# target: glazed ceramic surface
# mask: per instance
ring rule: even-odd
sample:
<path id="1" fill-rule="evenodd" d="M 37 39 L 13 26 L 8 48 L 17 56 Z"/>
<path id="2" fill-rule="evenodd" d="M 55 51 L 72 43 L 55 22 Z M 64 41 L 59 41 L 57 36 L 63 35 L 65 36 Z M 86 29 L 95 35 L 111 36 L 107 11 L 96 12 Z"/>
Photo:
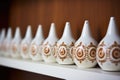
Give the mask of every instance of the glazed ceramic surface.
<path id="1" fill-rule="evenodd" d="M 35 36 L 31 43 L 30 47 L 30 51 L 29 54 L 32 59 L 32 60 L 36 61 L 40 60 L 44 60 L 42 58 L 42 44 L 44 39 L 42 30 L 42 26 L 40 25 L 39 25 Z"/>
<path id="2" fill-rule="evenodd" d="M 96 50 L 97 44 L 96 40 L 94 40 L 91 34 L 90 28 L 88 27 L 90 27 L 89 24 L 88 20 L 85 20 L 85 22 L 83 28 L 82 33 L 80 37 L 76 42 L 75 45 L 74 50 L 73 54 L 74 52 L 74 61 L 77 66 L 81 68 L 88 68 L 93 67 L 97 64 L 96 57 Z"/>
<path id="3" fill-rule="evenodd" d="M 56 47 L 57 58 L 56 59 L 59 64 L 74 64 L 73 59 L 73 53 L 72 52 L 75 40 L 74 39 L 72 36 L 71 30 L 70 27 L 70 23 L 68 22 L 66 22 L 65 28 L 62 36 L 60 40 L 57 42 Z"/>
<path id="4" fill-rule="evenodd" d="M 26 34 L 24 38 L 21 43 L 21 48 L 20 48 L 21 50 L 21 54 L 22 58 L 26 59 L 30 58 L 29 53 L 30 45 L 32 40 L 32 36 L 31 27 L 30 24 L 27 29 Z"/>
<path id="5" fill-rule="evenodd" d="M 0 42 L 0 55 L 3 55 L 3 44 L 5 37 L 5 29 L 2 29 L 1 33 Z"/>
<path id="6" fill-rule="evenodd" d="M 11 42 L 11 56 L 15 58 L 20 57 L 20 47 L 21 39 L 21 35 L 19 27 L 17 27 L 16 30 L 15 35 L 12 41 Z"/>
<path id="7" fill-rule="evenodd" d="M 11 28 L 8 28 L 7 36 L 6 37 L 3 43 L 4 50 L 4 54 L 2 55 L 6 56 L 10 56 L 10 49 L 12 37 L 12 32 Z"/>
<path id="8" fill-rule="evenodd" d="M 115 18 L 113 17 L 111 17 L 110 20 L 108 27 L 108 28 L 107 32 L 105 36 L 101 41 L 98 46 L 97 51 L 97 61 L 99 65 L 103 70 L 110 71 L 120 71 L 120 37 L 118 33 L 117 28 L 115 21 Z"/>
<path id="9" fill-rule="evenodd" d="M 55 53 L 55 51 L 54 46 L 58 39 L 56 33 L 55 28 L 55 24 L 53 23 L 52 22 L 51 26 L 48 37 L 47 37 L 43 43 L 42 52 L 42 56 L 45 62 L 49 63 L 56 62 Z"/>

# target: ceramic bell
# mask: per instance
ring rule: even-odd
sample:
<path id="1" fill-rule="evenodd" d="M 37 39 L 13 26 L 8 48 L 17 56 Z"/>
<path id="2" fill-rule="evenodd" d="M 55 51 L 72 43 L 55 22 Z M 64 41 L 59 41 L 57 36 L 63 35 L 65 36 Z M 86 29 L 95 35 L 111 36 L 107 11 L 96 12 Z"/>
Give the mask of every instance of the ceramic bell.
<path id="1" fill-rule="evenodd" d="M 42 26 L 40 25 L 39 25 L 35 36 L 31 43 L 30 48 L 30 52 L 29 53 L 31 54 L 29 54 L 33 61 L 34 60 L 35 61 L 42 60 L 42 43 L 44 39 L 42 30 Z"/>
<path id="2" fill-rule="evenodd" d="M 56 62 L 54 48 L 54 46 L 58 39 L 56 33 L 55 28 L 55 24 L 53 23 L 51 23 L 51 25 L 48 37 L 47 37 L 43 43 L 42 54 L 43 60 L 48 63 Z"/>
<path id="3" fill-rule="evenodd" d="M 20 57 L 20 49 L 21 37 L 20 28 L 18 27 L 17 26 L 16 31 L 14 37 L 11 43 L 11 56 L 15 58 Z"/>
<path id="4" fill-rule="evenodd" d="M 61 38 L 57 43 L 57 58 L 56 59 L 59 64 L 74 64 L 73 59 L 73 53 L 72 53 L 75 40 L 73 39 L 70 27 L 70 23 L 68 22 L 66 22 L 65 28 L 63 34 Z"/>
<path id="5" fill-rule="evenodd" d="M 5 37 L 5 29 L 2 29 L 1 33 L 0 42 L 0 55 L 3 55 L 3 49 L 4 51 L 3 47 L 4 43 L 3 45 Z"/>
<path id="6" fill-rule="evenodd" d="M 12 32 L 11 28 L 8 28 L 8 31 L 6 37 L 4 41 L 4 56 L 10 56 L 10 49 L 12 38 Z"/>
<path id="7" fill-rule="evenodd" d="M 108 27 L 108 28 L 107 32 L 105 36 L 101 41 L 98 46 L 97 51 L 97 61 L 99 65 L 103 70 L 110 71 L 120 71 L 120 37 L 118 33 L 117 28 L 115 21 L 115 18 L 113 17 L 111 17 L 110 20 Z"/>
<path id="8" fill-rule="evenodd" d="M 94 40 L 91 34 L 90 28 L 88 20 L 85 20 L 85 22 L 83 28 L 82 33 L 79 39 L 76 41 L 74 49 L 74 61 L 77 66 L 81 68 L 88 68 L 93 67 L 97 64 L 96 57 L 96 52 L 97 44 L 96 40 Z"/>
<path id="9" fill-rule="evenodd" d="M 32 33 L 30 24 L 27 28 L 26 34 L 24 38 L 21 43 L 21 55 L 23 59 L 27 59 L 30 58 L 29 54 L 29 50 L 32 39 Z"/>

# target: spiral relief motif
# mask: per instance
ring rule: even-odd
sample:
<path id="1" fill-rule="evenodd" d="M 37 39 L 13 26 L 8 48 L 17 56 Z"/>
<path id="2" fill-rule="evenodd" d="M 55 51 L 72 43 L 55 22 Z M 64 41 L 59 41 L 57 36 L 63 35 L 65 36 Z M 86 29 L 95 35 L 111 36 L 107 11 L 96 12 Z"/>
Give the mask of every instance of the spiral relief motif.
<path id="1" fill-rule="evenodd" d="M 96 49 L 91 49 L 90 54 L 90 56 L 91 58 L 95 58 L 96 54 Z"/>
<path id="2" fill-rule="evenodd" d="M 106 56 L 107 58 L 106 53 L 104 50 L 104 47 L 100 47 L 98 50 L 97 58 L 100 63 L 103 64 L 106 60 Z"/>
<path id="3" fill-rule="evenodd" d="M 82 43 L 81 41 L 77 46 L 76 48 L 75 46 L 75 53 L 74 51 L 75 57 L 81 64 L 83 62 L 81 61 L 87 60 L 91 61 L 93 63 L 95 60 L 96 62 L 96 47 L 97 46 L 93 45 L 92 41 L 88 46 L 86 46 L 83 44 Z"/>
<path id="4" fill-rule="evenodd" d="M 23 44 L 22 48 L 22 52 L 25 54 L 27 54 L 28 50 L 28 45 L 27 44 Z"/>
<path id="5" fill-rule="evenodd" d="M 85 50 L 79 47 L 76 49 L 75 56 L 76 58 L 80 63 L 85 60 L 85 56 L 86 56 L 84 51 Z"/>
<path id="6" fill-rule="evenodd" d="M 116 48 L 112 51 L 112 57 L 115 59 L 120 59 L 120 49 Z"/>
<path id="7" fill-rule="evenodd" d="M 61 46 L 58 51 L 58 53 L 59 57 L 63 60 L 62 61 L 67 57 L 67 53 L 66 48 L 67 47 Z"/>
<path id="8" fill-rule="evenodd" d="M 72 49 L 73 50 L 72 48 L 74 44 L 72 41 L 71 44 L 69 46 L 67 45 L 63 42 L 61 42 L 63 43 L 58 46 L 57 47 L 58 52 L 56 53 L 58 53 L 57 57 L 58 55 L 58 59 L 59 57 L 63 62 L 65 58 L 66 60 L 67 57 L 73 59 L 72 57 L 73 55 L 72 51 L 73 53 Z"/>
<path id="9" fill-rule="evenodd" d="M 58 56 L 63 62 L 64 60 L 67 56 L 67 52 L 66 48 L 67 50 L 67 45 L 63 42 L 58 48 Z"/>
<path id="10" fill-rule="evenodd" d="M 49 55 L 50 51 L 50 48 L 46 46 L 45 48 L 44 46 L 44 53 L 45 55 Z"/>
<path id="11" fill-rule="evenodd" d="M 92 64 L 96 59 L 96 47 L 90 47 L 90 49 L 88 49 L 88 54 L 89 58 L 88 58 L 91 62 L 92 60 Z"/>
<path id="12" fill-rule="evenodd" d="M 104 44 L 104 40 L 98 47 L 98 51 L 96 52 L 98 52 L 97 57 L 98 55 L 98 61 L 102 64 L 106 62 L 108 60 L 115 64 L 117 67 L 118 63 L 120 63 L 120 45 L 118 45 L 118 44 L 115 40 L 114 42 L 110 47 L 106 48 L 103 48 L 107 45 Z"/>
<path id="13" fill-rule="evenodd" d="M 105 52 L 104 54 L 103 48 L 100 48 L 98 51 L 98 55 L 100 59 L 101 57 L 101 59 L 105 57 Z"/>
<path id="14" fill-rule="evenodd" d="M 47 42 L 43 45 L 42 50 L 42 54 L 44 54 L 44 56 L 49 57 L 50 56 L 54 56 L 56 59 L 56 52 L 57 54 L 56 48 L 57 50 L 57 44 L 56 43 L 53 45 L 52 45 Z"/>
<path id="15" fill-rule="evenodd" d="M 32 45 L 31 50 L 32 55 L 35 56 L 37 53 L 37 46 L 36 45 Z"/>

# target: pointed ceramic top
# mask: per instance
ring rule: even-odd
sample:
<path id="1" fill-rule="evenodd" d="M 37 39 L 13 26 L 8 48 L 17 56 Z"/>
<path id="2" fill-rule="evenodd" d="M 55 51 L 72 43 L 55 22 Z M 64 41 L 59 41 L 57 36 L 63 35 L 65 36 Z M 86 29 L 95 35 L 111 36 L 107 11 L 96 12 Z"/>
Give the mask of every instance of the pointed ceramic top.
<path id="1" fill-rule="evenodd" d="M 51 23 L 51 27 L 50 28 L 48 37 L 45 39 L 44 43 L 49 42 L 49 44 L 54 45 L 55 43 L 58 39 L 56 34 L 55 25 L 54 23 Z"/>
<path id="2" fill-rule="evenodd" d="M 66 22 L 65 26 L 62 37 L 60 38 L 73 38 L 72 35 L 70 27 L 70 22 Z"/>
<path id="3" fill-rule="evenodd" d="M 25 36 L 26 39 L 31 39 L 32 38 L 32 34 L 31 27 L 32 26 L 28 25 Z"/>
<path id="4" fill-rule="evenodd" d="M 106 35 L 111 35 L 115 36 L 118 35 L 117 26 L 116 25 L 115 18 L 114 17 L 110 17 L 110 19 L 107 31 Z"/>
<path id="5" fill-rule="evenodd" d="M 12 32 L 11 28 L 9 28 L 7 34 L 6 39 L 11 39 L 12 37 Z"/>
<path id="6" fill-rule="evenodd" d="M 95 44 L 96 46 L 97 44 L 97 42 L 92 36 L 90 29 L 89 21 L 87 20 L 85 20 L 82 31 L 81 35 L 77 41 L 76 41 L 75 45 L 77 45 L 81 42 L 85 44 L 85 45 L 89 45 L 91 42 Z"/>
<path id="7" fill-rule="evenodd" d="M 17 26 L 14 38 L 15 40 L 18 39 L 16 40 L 21 40 L 21 35 L 19 26 L 18 28 Z"/>
<path id="8" fill-rule="evenodd" d="M 82 30 L 81 37 L 92 37 L 90 29 L 89 21 L 87 20 L 85 20 L 84 25 Z"/>
<path id="9" fill-rule="evenodd" d="M 38 27 L 35 37 L 35 39 L 44 39 L 43 35 L 42 26 L 43 25 L 38 25 Z"/>
<path id="10" fill-rule="evenodd" d="M 70 22 L 66 22 L 65 26 L 62 37 L 60 39 L 57 43 L 60 44 L 64 42 L 65 44 L 70 45 L 72 43 L 70 42 L 75 42 L 75 40 L 72 35 L 70 27 Z"/>
<path id="11" fill-rule="evenodd" d="M 51 23 L 51 25 L 49 33 L 48 38 L 57 38 L 55 27 L 55 24 L 53 23 Z"/>
<path id="12" fill-rule="evenodd" d="M 5 29 L 2 29 L 0 41 L 1 39 L 1 41 L 4 40 L 5 36 Z"/>

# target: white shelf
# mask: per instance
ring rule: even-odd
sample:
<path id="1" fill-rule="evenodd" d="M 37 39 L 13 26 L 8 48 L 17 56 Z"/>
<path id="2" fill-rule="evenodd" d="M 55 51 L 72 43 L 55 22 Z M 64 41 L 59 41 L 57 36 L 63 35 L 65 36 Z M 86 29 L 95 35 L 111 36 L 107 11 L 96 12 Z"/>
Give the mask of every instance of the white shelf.
<path id="1" fill-rule="evenodd" d="M 59 78 L 63 79 L 72 80 L 81 80 L 79 79 L 84 80 L 120 80 L 120 72 L 107 72 L 103 71 L 99 68 L 84 69 L 80 69 L 78 68 L 74 65 L 60 65 L 56 63 L 52 64 L 48 64 L 43 62 L 35 62 L 31 60 L 15 59 L 3 57 L 0 57 L 0 65 L 3 66 L 9 67 L 21 70 L 32 72 L 40 74 L 42 74 L 50 76 Z"/>

